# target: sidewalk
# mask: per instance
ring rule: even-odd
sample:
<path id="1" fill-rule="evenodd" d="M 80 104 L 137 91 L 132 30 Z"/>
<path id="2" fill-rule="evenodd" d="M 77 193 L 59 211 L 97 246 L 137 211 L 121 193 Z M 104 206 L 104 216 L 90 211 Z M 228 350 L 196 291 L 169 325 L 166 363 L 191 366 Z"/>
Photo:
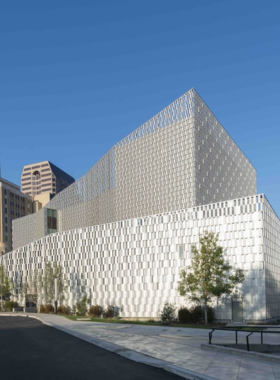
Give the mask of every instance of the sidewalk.
<path id="1" fill-rule="evenodd" d="M 163 368 L 184 378 L 194 380 L 210 379 L 231 380 L 280 380 L 280 363 L 218 352 L 200 349 L 201 344 L 208 343 L 208 336 L 209 330 L 153 326 L 149 326 L 87 322 L 76 322 L 60 316 L 39 314 L 29 314 L 28 316 L 36 318 L 40 320 L 45 324 L 58 329 L 135 361 Z M 217 331 L 213 337 L 213 343 L 220 343 L 224 341 L 233 342 L 235 338 L 234 333 L 227 331 Z M 271 335 L 271 343 L 278 343 L 279 337 Z M 28 315 L 21 313 L 5 313 L 5 315 L 20 316 Z"/>

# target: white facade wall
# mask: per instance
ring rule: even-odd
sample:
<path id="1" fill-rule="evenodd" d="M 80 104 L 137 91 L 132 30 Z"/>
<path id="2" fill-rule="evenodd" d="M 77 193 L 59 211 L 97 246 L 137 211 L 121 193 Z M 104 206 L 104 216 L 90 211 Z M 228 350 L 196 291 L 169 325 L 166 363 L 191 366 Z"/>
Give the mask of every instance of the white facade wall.
<path id="1" fill-rule="evenodd" d="M 199 95 L 197 93 L 194 99 L 195 103 L 194 109 L 195 111 L 194 121 L 195 141 L 194 147 L 195 151 L 195 162 L 196 200 L 195 205 L 199 205 L 211 203 L 229 199 L 239 198 L 257 193 L 256 174 L 256 170 L 227 132 Z"/>
<path id="2" fill-rule="evenodd" d="M 266 201 L 264 210 L 263 215 L 263 247 L 265 254 L 265 263 L 266 291 L 266 297 L 267 319 L 272 318 L 276 316 L 280 316 L 280 221 L 268 201 Z"/>
<path id="3" fill-rule="evenodd" d="M 138 217 L 166 212 L 256 194 L 256 170 L 225 130 L 195 90 L 193 88 L 117 144 L 103 157 L 97 162 L 87 174 L 54 197 L 45 207 L 57 210 L 58 220 L 58 231 L 63 231 Z M 35 215 L 15 221 L 13 225 L 13 247 L 18 248 L 47 235 L 47 231 L 33 227 L 34 223 L 45 226 L 46 222 L 42 213 L 37 219 Z"/>
<path id="4" fill-rule="evenodd" d="M 200 235 L 206 230 L 219 233 L 219 243 L 225 250 L 225 256 L 234 267 L 244 269 L 246 278 L 244 282 L 237 292 L 237 297 L 243 300 L 245 320 L 262 320 L 280 315 L 279 310 L 272 306 L 272 297 L 279 291 L 278 287 L 280 276 L 278 259 L 280 254 L 279 243 L 280 222 L 263 195 L 259 195 L 190 208 L 183 210 L 78 229 L 52 234 L 3 256 L 2 261 L 7 268 L 11 277 L 21 277 L 23 282 L 33 274 L 35 270 L 43 270 L 45 263 L 55 261 L 62 265 L 67 285 L 65 304 L 74 305 L 84 292 L 90 297 L 92 304 L 108 305 L 113 304 L 121 308 L 121 315 L 125 317 L 156 317 L 166 300 L 179 306 L 186 305 L 186 301 L 179 296 L 177 289 L 180 271 L 191 263 L 191 246 L 198 243 Z M 216 318 L 232 320 L 231 299 L 219 301 L 216 307 Z M 272 277 L 278 281 L 277 286 L 266 288 L 266 277 Z M 276 242 L 269 236 L 267 230 L 275 236 Z M 183 254 L 180 258 L 180 246 L 183 246 Z"/>

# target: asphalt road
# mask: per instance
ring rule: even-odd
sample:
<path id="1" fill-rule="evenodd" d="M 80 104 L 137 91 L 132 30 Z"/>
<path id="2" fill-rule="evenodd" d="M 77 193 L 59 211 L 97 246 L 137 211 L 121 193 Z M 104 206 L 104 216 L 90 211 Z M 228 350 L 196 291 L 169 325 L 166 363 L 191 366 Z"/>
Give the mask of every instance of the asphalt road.
<path id="1" fill-rule="evenodd" d="M 55 329 L 44 325 L 40 322 L 32 318 L 14 317 L 0 317 L 0 380 L 91 380 L 138 380 L 142 379 L 161 380 L 178 380 L 182 378 L 159 369 L 134 362 Z"/>

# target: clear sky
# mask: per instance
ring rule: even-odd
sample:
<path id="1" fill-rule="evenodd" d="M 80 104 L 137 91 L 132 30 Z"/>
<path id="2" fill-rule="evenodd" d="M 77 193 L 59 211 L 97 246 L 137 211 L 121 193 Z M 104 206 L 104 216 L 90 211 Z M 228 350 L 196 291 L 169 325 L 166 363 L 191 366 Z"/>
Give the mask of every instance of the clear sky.
<path id="1" fill-rule="evenodd" d="M 2 177 L 19 184 L 23 165 L 48 160 L 78 179 L 88 171 L 111 147 L 187 91 L 194 87 L 256 168 L 258 173 L 258 192 L 264 192 L 280 216 L 280 1 L 231 0 L 154 0 L 28 1 L 1 2 L 0 9 L 0 142 Z"/>

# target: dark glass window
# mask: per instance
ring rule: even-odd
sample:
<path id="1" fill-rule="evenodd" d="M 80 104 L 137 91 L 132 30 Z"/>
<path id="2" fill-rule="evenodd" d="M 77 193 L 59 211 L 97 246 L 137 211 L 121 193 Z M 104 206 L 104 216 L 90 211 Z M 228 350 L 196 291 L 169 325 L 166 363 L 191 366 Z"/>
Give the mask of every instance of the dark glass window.
<path id="1" fill-rule="evenodd" d="M 55 232 L 57 229 L 57 210 L 47 209 L 47 227 L 50 233 L 53 232 Z"/>

